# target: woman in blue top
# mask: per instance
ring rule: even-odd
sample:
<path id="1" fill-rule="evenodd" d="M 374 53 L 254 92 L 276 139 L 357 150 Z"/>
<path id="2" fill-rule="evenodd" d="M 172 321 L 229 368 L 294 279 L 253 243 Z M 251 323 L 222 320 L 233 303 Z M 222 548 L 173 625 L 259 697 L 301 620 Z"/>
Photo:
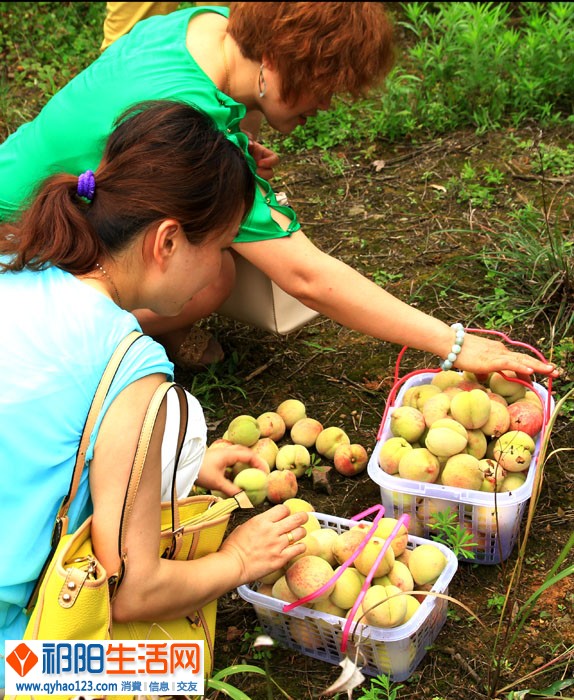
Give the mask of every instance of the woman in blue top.
<path id="1" fill-rule="evenodd" d="M 97 384 L 116 346 L 131 330 L 142 330 L 131 310 L 144 307 L 170 318 L 219 272 L 223 256 L 253 200 L 254 180 L 240 151 L 204 115 L 183 102 L 161 101 L 135 107 L 111 134 L 98 169 L 79 175 L 52 175 L 20 221 L 0 227 L 0 297 L 4 315 L 0 356 L 0 501 L 0 656 L 6 639 L 21 639 L 27 622 L 23 609 L 49 551 L 54 518 L 69 486 L 81 434 Z M 131 560 L 112 610 L 120 621 L 143 619 L 142 610 L 154 620 L 182 617 L 238 586 L 282 567 L 302 550 L 306 514 L 289 515 L 287 507 L 278 505 L 235 529 L 215 554 L 185 563 L 159 559 L 159 504 L 171 475 L 163 469 L 174 455 L 166 455 L 163 432 L 179 425 L 178 411 L 172 416 L 164 406 L 155 430 L 126 537 Z M 120 515 L 137 438 L 150 397 L 161 382 L 173 378 L 173 367 L 161 345 L 144 334 L 130 348 L 115 377 L 99 421 L 92 434 L 81 483 L 70 510 L 69 531 L 74 531 L 92 509 L 94 551 L 108 572 L 119 570 L 117 544 Z M 193 483 L 231 495 L 238 491 L 224 471 L 239 459 L 266 471 L 266 465 L 247 447 L 205 452 L 206 426 L 197 401 L 188 395 L 192 418 L 186 441 L 184 479 L 178 478 L 178 494 L 186 496 Z M 4 662 L 0 664 L 0 690 L 4 685 Z"/>
<path id="2" fill-rule="evenodd" d="M 50 99 L 37 118 L 19 128 L 0 148 L 0 218 L 12 215 L 44 176 L 63 170 L 77 174 L 97 167 L 106 138 L 118 113 L 142 99 L 178 99 L 194 105 L 211 116 L 219 128 L 246 152 L 251 169 L 268 177 L 277 158 L 266 149 L 250 141 L 240 128 L 244 116 L 261 111 L 270 127 L 287 134 L 321 110 L 328 110 L 333 94 L 348 93 L 356 97 L 383 79 L 393 63 L 392 31 L 381 2 L 238 2 L 226 7 L 198 7 L 144 20 L 106 49 L 96 61 Z M 448 357 L 456 336 L 449 325 L 405 304 L 341 261 L 321 251 L 303 232 L 292 209 L 279 205 L 268 181 L 258 176 L 254 204 L 232 245 L 233 249 L 269 276 L 278 286 L 308 306 L 347 327 L 376 338 Z M 227 253 L 219 275 L 172 317 L 143 308 L 135 311 L 145 331 L 161 340 L 171 357 L 183 364 L 181 346 L 194 323 L 218 309 L 234 287 L 233 255 Z M 547 373 L 554 369 L 525 354 L 512 352 L 498 341 L 469 334 L 456 361 L 456 367 L 480 374 L 504 368 L 522 374 Z M 217 359 L 218 348 L 202 345 L 205 337 L 192 337 L 191 361 Z"/>

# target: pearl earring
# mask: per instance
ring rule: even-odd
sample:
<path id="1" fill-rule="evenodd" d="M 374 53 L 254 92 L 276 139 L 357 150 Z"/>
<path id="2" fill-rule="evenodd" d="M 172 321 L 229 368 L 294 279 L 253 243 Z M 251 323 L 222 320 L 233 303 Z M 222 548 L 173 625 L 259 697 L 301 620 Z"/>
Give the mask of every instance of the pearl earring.
<path id="1" fill-rule="evenodd" d="M 264 64 L 261 64 L 259 74 L 259 97 L 261 98 L 265 96 L 266 92 L 266 82 L 263 73 Z"/>

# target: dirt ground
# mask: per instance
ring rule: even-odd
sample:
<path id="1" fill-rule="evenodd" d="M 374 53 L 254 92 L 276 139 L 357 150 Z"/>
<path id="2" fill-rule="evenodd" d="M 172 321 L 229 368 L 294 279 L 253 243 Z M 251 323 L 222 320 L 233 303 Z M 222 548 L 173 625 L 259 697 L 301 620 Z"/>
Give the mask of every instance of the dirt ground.
<path id="1" fill-rule="evenodd" d="M 516 144 L 538 136 L 537 129 L 480 136 L 465 132 L 421 145 L 392 148 L 378 144 L 368 152 L 335 152 L 338 170 L 314 153 L 301 158 L 284 156 L 274 188 L 285 191 L 301 220 L 303 230 L 321 247 L 377 280 L 386 279 L 386 289 L 405 300 L 449 260 L 478 251 L 496 237 L 497 225 L 514 208 L 529 202 L 540 204 L 541 186 L 527 153 Z M 400 347 L 364 337 L 323 317 L 287 337 L 277 337 L 226 319 L 211 318 L 209 325 L 221 342 L 245 396 L 231 388 L 214 388 L 213 410 L 208 413 L 210 440 L 221 436 L 229 420 L 241 413 L 255 415 L 273 409 L 285 398 L 298 398 L 306 404 L 307 414 L 327 425 L 337 425 L 372 452 Z M 446 624 L 412 676 L 398 687 L 396 698 L 465 700 L 492 697 L 486 689 L 495 667 L 493 652 L 500 615 L 495 603 L 504 592 L 516 560 L 516 549 L 504 563 L 490 567 L 460 562 L 448 593 L 477 614 L 484 628 L 461 607 L 450 602 Z M 497 647 L 501 670 L 497 689 L 517 683 L 511 690 L 546 688 L 562 678 L 572 678 L 573 664 L 518 682 L 568 648 L 571 656 L 574 643 L 574 583 L 570 578 L 550 588 L 540 598 L 514 646 L 506 651 L 501 640 Z M 516 605 L 520 605 L 539 587 L 570 535 L 574 518 L 574 473 L 571 454 L 562 451 L 548 459 L 543 486 L 527 548 L 524 570 L 516 589 Z M 277 646 L 269 652 L 268 668 L 275 684 L 270 691 L 259 675 L 238 674 L 228 680 L 256 700 L 278 696 L 301 700 L 316 698 L 340 675 L 340 667 Z M 216 658 L 216 670 L 237 663 L 253 663 L 263 668 L 264 661 L 250 645 L 259 628 L 252 606 L 234 592 L 220 601 Z M 309 500 L 319 512 L 349 518 L 381 500 L 379 487 L 365 472 L 351 479 L 330 471 L 327 487 L 315 485 L 310 477 L 299 478 L 299 497 Z M 469 302 L 462 293 L 478 298 L 485 284 L 482 271 L 470 261 L 462 267 L 454 261 L 450 270 L 453 286 L 446 296 L 431 281 L 425 288 L 421 308 L 449 322 L 471 322 Z M 478 170 L 486 164 L 504 173 L 504 180 L 492 190 L 492 201 L 481 207 L 458 201 L 450 178 L 460 178 L 462 166 L 469 160 Z M 543 326 L 501 328 L 514 339 L 528 342 L 548 355 L 547 329 Z M 546 181 L 547 195 L 563 198 L 565 222 L 573 218 L 572 176 Z M 572 423 L 561 417 L 552 432 L 552 449 L 574 448 Z M 437 359 L 409 350 L 402 360 L 401 371 L 436 366 Z M 561 130 L 542 134 L 544 143 L 566 146 L 572 134 Z M 557 399 L 573 372 L 570 356 L 563 381 L 553 382 Z M 178 380 L 192 388 L 193 375 L 179 371 Z M 229 379 L 229 365 L 223 365 L 213 376 Z M 352 696 L 358 699 L 371 683 L 369 679 Z M 574 694 L 570 688 L 559 698 Z"/>

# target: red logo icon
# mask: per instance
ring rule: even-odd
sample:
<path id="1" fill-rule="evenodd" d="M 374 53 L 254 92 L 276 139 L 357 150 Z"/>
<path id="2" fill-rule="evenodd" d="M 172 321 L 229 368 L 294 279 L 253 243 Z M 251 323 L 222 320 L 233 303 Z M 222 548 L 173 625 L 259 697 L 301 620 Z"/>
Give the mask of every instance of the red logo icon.
<path id="1" fill-rule="evenodd" d="M 26 644 L 22 642 L 6 657 L 6 661 L 16 673 L 23 677 L 35 666 L 38 661 L 38 657 L 36 655 Z"/>

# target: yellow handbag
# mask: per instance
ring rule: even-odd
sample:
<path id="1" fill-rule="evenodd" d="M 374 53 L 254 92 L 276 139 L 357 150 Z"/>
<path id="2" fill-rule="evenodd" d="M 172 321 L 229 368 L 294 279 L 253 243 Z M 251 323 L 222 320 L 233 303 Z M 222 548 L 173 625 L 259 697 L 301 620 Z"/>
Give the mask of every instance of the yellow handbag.
<path id="1" fill-rule="evenodd" d="M 70 640 L 149 639 L 204 640 L 206 676 L 212 672 L 217 600 L 211 602 L 189 617 L 157 623 L 153 622 L 113 624 L 111 617 L 111 601 L 123 577 L 125 557 L 125 534 L 158 411 L 167 392 L 172 388 L 178 392 L 182 416 L 175 464 L 176 468 L 187 426 L 187 401 L 183 387 L 171 382 L 165 382 L 158 387 L 148 407 L 139 439 L 126 494 L 120 527 L 119 549 L 122 565 L 118 573 L 110 577 L 94 555 L 91 539 L 91 515 L 74 533 L 66 534 L 68 508 L 76 492 L 92 430 L 114 375 L 125 352 L 141 334 L 133 333 L 121 343 L 106 369 L 92 403 L 79 448 L 70 489 L 59 510 L 54 531 L 55 549 L 39 580 L 28 607 L 34 606 L 23 639 Z M 242 493 L 233 498 L 223 499 L 210 495 L 189 497 L 178 501 L 175 495 L 175 473 L 174 469 L 171 502 L 162 503 L 160 556 L 173 559 L 195 559 L 219 548 L 231 514 L 237 507 L 253 507 L 246 494 Z M 41 697 L 18 695 L 18 698 Z"/>

